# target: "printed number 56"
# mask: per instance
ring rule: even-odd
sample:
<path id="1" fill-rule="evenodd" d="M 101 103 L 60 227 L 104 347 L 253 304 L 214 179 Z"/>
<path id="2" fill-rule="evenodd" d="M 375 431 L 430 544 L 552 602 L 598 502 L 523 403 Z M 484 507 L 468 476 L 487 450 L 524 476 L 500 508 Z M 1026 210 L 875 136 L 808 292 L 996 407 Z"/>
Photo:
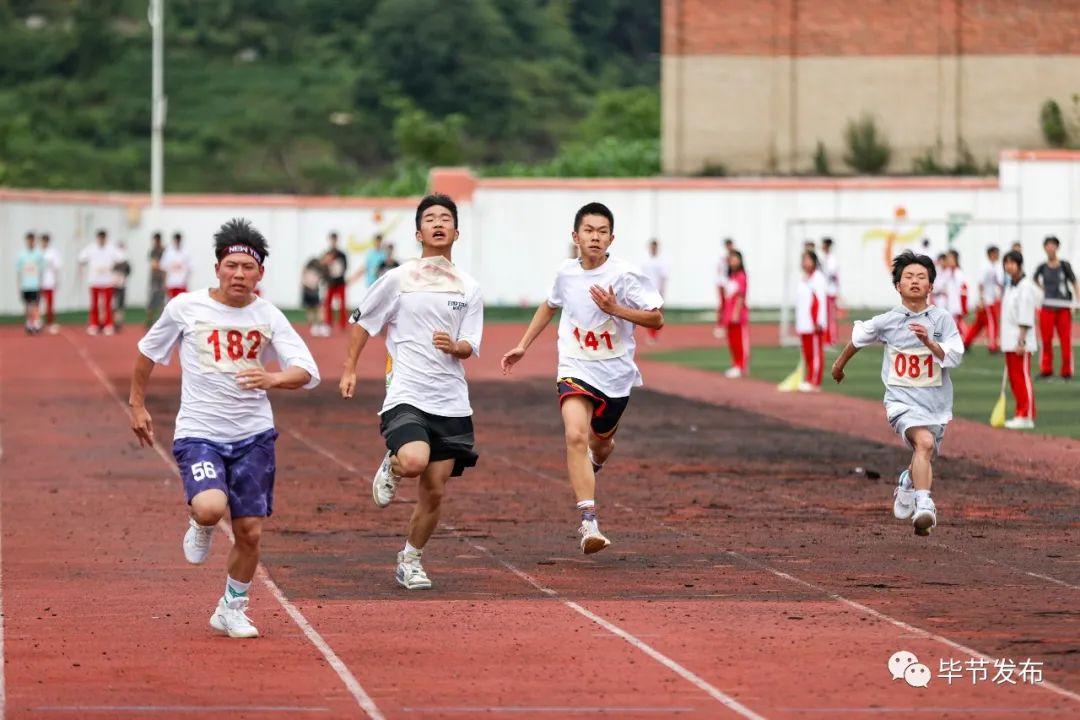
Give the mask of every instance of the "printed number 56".
<path id="1" fill-rule="evenodd" d="M 191 466 L 191 470 L 194 481 L 199 482 L 206 478 L 213 479 L 217 479 L 216 471 L 212 462 L 208 461 L 196 463 Z"/>

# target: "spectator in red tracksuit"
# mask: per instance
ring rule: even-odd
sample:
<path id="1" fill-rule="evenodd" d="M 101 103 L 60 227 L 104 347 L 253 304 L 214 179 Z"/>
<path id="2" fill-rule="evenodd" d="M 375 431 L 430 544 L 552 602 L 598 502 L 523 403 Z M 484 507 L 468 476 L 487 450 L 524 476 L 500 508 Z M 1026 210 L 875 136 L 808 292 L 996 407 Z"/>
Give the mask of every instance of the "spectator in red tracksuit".
<path id="1" fill-rule="evenodd" d="M 1043 243 L 1048 260 L 1038 266 L 1032 278 L 1043 292 L 1042 306 L 1039 315 L 1039 325 L 1042 349 L 1040 360 L 1040 379 L 1053 376 L 1054 355 L 1053 350 L 1053 337 L 1056 330 L 1060 342 L 1062 358 L 1061 377 L 1069 381 L 1073 375 L 1071 328 L 1074 303 L 1080 292 L 1076 276 L 1070 263 L 1057 257 L 1060 241 L 1054 236 L 1048 236 Z"/>
<path id="2" fill-rule="evenodd" d="M 968 329 L 964 337 L 965 350 L 969 348 L 982 331 L 986 330 L 989 353 L 1000 352 L 999 336 L 1000 330 L 1001 297 L 1004 284 L 999 260 L 1000 252 L 998 247 L 992 245 L 987 248 L 987 262 L 979 277 L 978 290 L 979 296 L 975 321 Z"/>
<path id="3" fill-rule="evenodd" d="M 1035 401 L 1031 375 L 1031 357 L 1038 347 L 1035 326 L 1039 292 L 1032 280 L 1023 273 L 1023 255 L 1015 250 L 1006 254 L 1003 262 L 1004 270 L 1010 281 L 1005 290 L 1002 302 L 1002 320 L 1001 343 L 1004 351 L 1009 382 L 1015 400 L 1016 410 L 1015 417 L 1005 422 L 1005 427 L 1011 429 L 1033 429 L 1036 414 Z"/>
<path id="4" fill-rule="evenodd" d="M 716 319 L 716 325 L 713 332 L 715 338 L 719 338 L 723 337 L 725 330 L 724 322 L 725 290 L 729 270 L 728 262 L 728 258 L 735 249 L 734 241 L 730 238 L 725 238 L 723 242 L 724 249 L 721 255 L 717 270 L 716 283 L 718 295 L 718 301 Z"/>
<path id="5" fill-rule="evenodd" d="M 750 355 L 749 324 L 749 314 L 747 302 L 748 281 L 742 256 L 738 250 L 731 249 L 727 257 L 727 280 L 724 287 L 724 298 L 722 323 L 726 330 L 733 365 L 724 374 L 729 378 L 740 378 L 747 374 Z"/>
<path id="6" fill-rule="evenodd" d="M 817 254 L 811 250 L 807 250 L 802 254 L 801 265 L 803 274 L 796 292 L 795 319 L 796 332 L 800 335 L 805 373 L 805 379 L 799 386 L 800 392 L 813 392 L 820 389 L 823 374 L 824 358 L 824 334 L 827 323 L 827 282 L 821 270 Z"/>

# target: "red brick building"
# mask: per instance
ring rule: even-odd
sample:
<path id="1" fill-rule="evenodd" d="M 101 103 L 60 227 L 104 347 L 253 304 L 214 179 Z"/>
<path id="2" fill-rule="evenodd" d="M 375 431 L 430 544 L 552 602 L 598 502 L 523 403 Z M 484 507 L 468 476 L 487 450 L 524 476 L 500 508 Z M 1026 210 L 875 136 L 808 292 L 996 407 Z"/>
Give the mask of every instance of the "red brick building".
<path id="1" fill-rule="evenodd" d="M 914 158 L 936 151 L 940 162 L 953 163 L 964 146 L 981 162 L 995 162 L 999 149 L 1046 147 L 1038 117 L 1042 103 L 1053 97 L 1067 115 L 1072 114 L 1074 93 L 1080 93 L 1080 0 L 663 0 L 662 82 L 664 170 L 670 173 L 695 173 L 710 165 L 721 165 L 731 172 L 808 172 L 819 140 L 825 145 L 834 171 L 844 171 L 844 130 L 848 122 L 871 113 L 894 150 L 888 172 L 910 172 Z"/>

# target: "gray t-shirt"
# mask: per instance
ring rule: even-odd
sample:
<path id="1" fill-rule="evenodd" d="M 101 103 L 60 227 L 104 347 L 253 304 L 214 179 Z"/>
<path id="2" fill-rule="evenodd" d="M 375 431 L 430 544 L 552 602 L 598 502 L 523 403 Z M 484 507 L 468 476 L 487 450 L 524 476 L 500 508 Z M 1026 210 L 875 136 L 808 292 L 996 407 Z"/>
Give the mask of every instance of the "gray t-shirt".
<path id="1" fill-rule="evenodd" d="M 880 342 L 885 345 L 881 374 L 885 389 L 884 401 L 887 417 L 891 419 L 906 412 L 918 417 L 921 423 L 929 425 L 944 425 L 952 419 L 953 391 L 948 369 L 960 365 L 964 352 L 964 345 L 953 318 L 947 311 L 932 305 L 922 312 L 916 313 L 901 305 L 866 321 L 856 322 L 853 329 L 851 343 L 859 348 Z M 925 325 L 945 353 L 944 359 L 938 360 L 908 326 L 914 323 Z"/>

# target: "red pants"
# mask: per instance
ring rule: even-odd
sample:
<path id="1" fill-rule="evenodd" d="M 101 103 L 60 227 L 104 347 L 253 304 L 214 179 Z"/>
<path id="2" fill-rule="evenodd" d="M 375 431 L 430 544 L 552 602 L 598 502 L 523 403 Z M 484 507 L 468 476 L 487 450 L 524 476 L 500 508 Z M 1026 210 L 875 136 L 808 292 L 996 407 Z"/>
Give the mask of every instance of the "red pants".
<path id="1" fill-rule="evenodd" d="M 953 316 L 959 335 L 960 333 L 961 338 L 965 337 L 968 331 L 968 327 L 965 321 L 965 315 L 961 314 L 958 314 Z"/>
<path id="2" fill-rule="evenodd" d="M 114 289 L 111 285 L 107 287 L 94 287 L 90 288 L 91 296 L 88 325 L 96 327 L 108 327 L 113 325 L 113 293 Z M 103 314 L 99 309 L 99 302 L 103 307 Z"/>
<path id="3" fill-rule="evenodd" d="M 733 366 L 741 370 L 744 374 L 748 374 L 748 365 L 750 357 L 749 324 L 729 324 L 727 326 L 727 335 Z"/>
<path id="4" fill-rule="evenodd" d="M 324 308 L 324 320 L 327 325 L 333 325 L 333 309 L 334 299 L 337 298 L 339 305 L 339 324 L 340 328 L 345 329 L 347 322 L 347 316 L 345 295 L 346 287 L 345 283 L 340 285 L 328 285 L 326 293 Z"/>
<path id="5" fill-rule="evenodd" d="M 1040 362 L 1040 374 L 1045 375 L 1052 375 L 1054 362 L 1053 337 L 1056 329 L 1061 347 L 1062 358 L 1061 377 L 1073 377 L 1073 367 L 1071 337 L 1071 310 L 1067 308 L 1043 307 L 1039 313 L 1039 321 L 1041 340 L 1042 344 Z"/>
<path id="6" fill-rule="evenodd" d="M 824 341 L 826 345 L 831 345 L 839 341 L 838 319 L 837 315 L 838 307 L 836 296 L 827 296 L 827 324 L 824 335 Z"/>
<path id="7" fill-rule="evenodd" d="M 50 325 L 54 324 L 55 320 L 54 311 L 54 289 L 43 289 L 41 292 L 41 299 L 45 308 L 45 324 Z"/>
<path id="8" fill-rule="evenodd" d="M 807 382 L 815 386 L 820 386 L 822 382 L 824 361 L 824 345 L 823 340 L 824 330 L 813 333 L 800 334 L 802 345 L 802 353 Z"/>
<path id="9" fill-rule="evenodd" d="M 1005 356 L 1010 386 L 1016 402 L 1016 417 L 1024 417 L 1034 419 L 1036 414 L 1035 402 L 1031 374 L 1031 353 L 1006 352 Z"/>
<path id="10" fill-rule="evenodd" d="M 990 350 L 995 351 L 1000 350 L 1000 341 L 999 337 L 1000 327 L 1000 316 L 1001 306 L 1000 302 L 978 309 L 975 321 L 968 329 L 963 339 L 965 348 L 970 347 L 981 332 L 985 329 L 987 333 L 987 345 Z"/>
<path id="11" fill-rule="evenodd" d="M 170 300 L 187 291 L 187 287 L 171 287 L 166 289 L 166 297 Z"/>

